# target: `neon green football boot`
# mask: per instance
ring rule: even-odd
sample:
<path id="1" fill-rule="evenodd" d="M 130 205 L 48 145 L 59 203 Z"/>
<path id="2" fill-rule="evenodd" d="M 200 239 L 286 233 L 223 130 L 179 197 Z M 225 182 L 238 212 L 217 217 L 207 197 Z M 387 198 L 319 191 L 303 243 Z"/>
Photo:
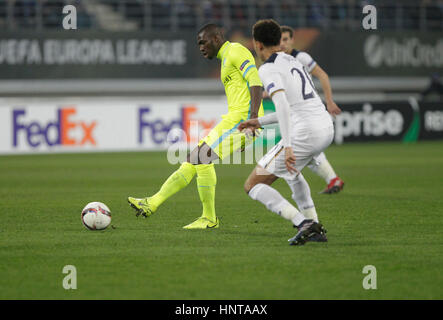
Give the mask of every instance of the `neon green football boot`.
<path id="1" fill-rule="evenodd" d="M 141 215 L 146 218 L 152 215 L 156 210 L 153 206 L 149 204 L 149 197 L 145 198 L 138 198 L 128 197 L 128 202 L 131 207 L 136 210 L 136 217 L 138 217 Z"/>
<path id="2" fill-rule="evenodd" d="M 205 217 L 200 217 L 195 221 L 183 227 L 185 229 L 208 229 L 219 228 L 219 220 L 220 219 L 216 218 L 216 222 L 214 222 Z"/>

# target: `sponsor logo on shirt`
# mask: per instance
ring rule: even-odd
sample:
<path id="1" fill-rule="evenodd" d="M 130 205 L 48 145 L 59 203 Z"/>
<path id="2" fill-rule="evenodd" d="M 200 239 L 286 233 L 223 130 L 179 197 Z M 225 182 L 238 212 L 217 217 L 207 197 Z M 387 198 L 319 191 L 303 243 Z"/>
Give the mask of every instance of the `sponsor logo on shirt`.
<path id="1" fill-rule="evenodd" d="M 231 79 L 232 81 L 232 78 L 229 74 L 228 77 L 227 75 L 223 81 L 223 84 L 226 85 Z"/>

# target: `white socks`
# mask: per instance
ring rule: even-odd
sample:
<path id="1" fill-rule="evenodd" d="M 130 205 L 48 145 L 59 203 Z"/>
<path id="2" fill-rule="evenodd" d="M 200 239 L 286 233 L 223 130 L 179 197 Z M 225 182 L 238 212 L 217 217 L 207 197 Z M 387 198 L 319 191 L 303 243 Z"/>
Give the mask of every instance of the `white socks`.
<path id="1" fill-rule="evenodd" d="M 325 180 L 327 184 L 329 184 L 331 180 L 337 177 L 336 173 L 335 172 L 326 157 L 324 153 L 322 151 L 317 157 L 313 158 L 309 164 L 306 166 L 319 176 Z"/>
<path id="2" fill-rule="evenodd" d="M 268 185 L 264 184 L 256 184 L 249 192 L 249 196 L 253 199 L 258 201 L 265 205 L 267 209 L 275 213 L 292 222 L 296 226 L 300 225 L 303 220 L 305 220 L 305 216 L 302 214 L 292 205 L 285 199 L 281 195 L 278 191 Z"/>
<path id="3" fill-rule="evenodd" d="M 312 200 L 309 186 L 303 175 L 300 173 L 295 180 L 285 180 L 288 184 L 292 191 L 292 199 L 296 202 L 298 207 L 301 212 L 307 219 L 311 219 L 318 223 L 318 218 L 314 204 L 313 200 Z"/>

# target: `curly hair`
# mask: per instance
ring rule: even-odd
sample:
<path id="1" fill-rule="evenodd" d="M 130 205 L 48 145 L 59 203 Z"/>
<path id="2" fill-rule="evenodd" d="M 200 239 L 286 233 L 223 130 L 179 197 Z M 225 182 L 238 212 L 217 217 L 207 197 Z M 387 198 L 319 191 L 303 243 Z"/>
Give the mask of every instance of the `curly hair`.
<path id="1" fill-rule="evenodd" d="M 281 29 L 279 24 L 275 20 L 271 19 L 267 19 L 261 20 L 254 24 L 253 29 L 253 36 L 254 40 L 258 41 L 264 44 L 264 46 L 268 47 L 272 46 L 276 46 L 280 44 L 281 34 Z"/>

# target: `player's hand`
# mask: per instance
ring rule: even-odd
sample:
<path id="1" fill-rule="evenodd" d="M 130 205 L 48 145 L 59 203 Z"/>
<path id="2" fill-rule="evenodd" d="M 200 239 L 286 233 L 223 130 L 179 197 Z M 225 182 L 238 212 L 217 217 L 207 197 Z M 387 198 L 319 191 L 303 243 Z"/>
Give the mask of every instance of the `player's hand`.
<path id="1" fill-rule="evenodd" d="M 295 168 L 296 158 L 293 152 L 293 151 L 292 147 L 286 147 L 285 150 L 285 164 L 288 171 L 289 172 L 292 174 L 294 173 L 299 174 L 299 171 Z"/>
<path id="2" fill-rule="evenodd" d="M 341 109 L 339 108 L 335 102 L 331 101 L 329 102 L 328 102 L 326 106 L 328 111 L 331 115 L 335 117 L 337 115 L 341 113 Z"/>
<path id="3" fill-rule="evenodd" d="M 252 129 L 253 132 L 261 127 L 259 122 L 258 119 L 250 119 L 240 123 L 238 127 L 238 130 L 241 132 L 246 129 Z"/>

